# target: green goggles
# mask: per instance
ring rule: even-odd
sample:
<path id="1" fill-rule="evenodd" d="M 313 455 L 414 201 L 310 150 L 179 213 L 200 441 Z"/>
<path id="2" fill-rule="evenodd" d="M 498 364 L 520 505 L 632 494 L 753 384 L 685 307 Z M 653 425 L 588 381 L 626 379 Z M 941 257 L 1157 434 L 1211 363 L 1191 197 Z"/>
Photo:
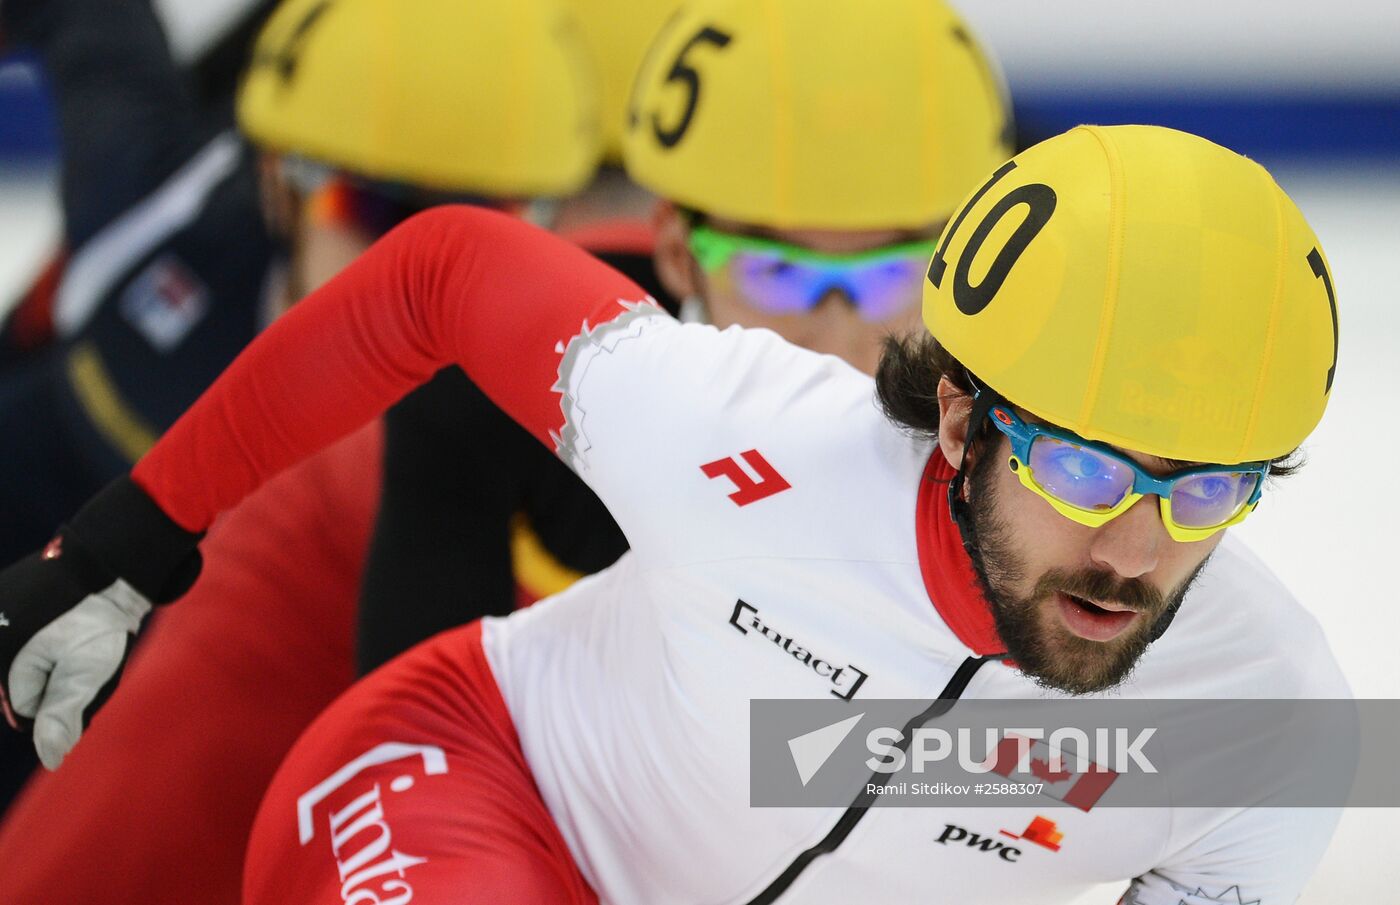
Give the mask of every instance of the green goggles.
<path id="1" fill-rule="evenodd" d="M 724 232 L 702 225 L 691 228 L 688 246 L 702 269 L 711 274 L 724 271 L 743 298 L 753 307 L 767 314 L 788 315 L 808 313 L 833 291 L 846 295 L 863 321 L 880 322 L 902 313 L 920 302 L 923 276 L 936 244 L 932 239 L 901 243 L 857 253 L 841 254 L 823 253 L 781 241 Z"/>

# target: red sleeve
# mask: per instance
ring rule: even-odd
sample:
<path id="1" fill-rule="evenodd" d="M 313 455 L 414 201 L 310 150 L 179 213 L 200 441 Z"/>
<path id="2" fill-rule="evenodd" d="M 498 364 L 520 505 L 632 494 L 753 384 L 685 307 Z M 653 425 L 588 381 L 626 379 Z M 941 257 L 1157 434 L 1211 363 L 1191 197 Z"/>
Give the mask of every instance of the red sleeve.
<path id="1" fill-rule="evenodd" d="M 294 307 L 251 344 L 135 467 L 133 477 L 175 521 L 190 531 L 205 530 L 213 519 L 275 474 L 374 417 L 445 365 L 458 364 L 497 404 L 546 444 L 563 423 L 560 395 L 553 390 L 563 346 L 585 325 L 602 323 L 625 311 L 619 301 L 645 297 L 633 283 L 573 245 L 516 219 L 472 207 L 443 207 L 415 216 L 382 239 L 345 271 Z"/>

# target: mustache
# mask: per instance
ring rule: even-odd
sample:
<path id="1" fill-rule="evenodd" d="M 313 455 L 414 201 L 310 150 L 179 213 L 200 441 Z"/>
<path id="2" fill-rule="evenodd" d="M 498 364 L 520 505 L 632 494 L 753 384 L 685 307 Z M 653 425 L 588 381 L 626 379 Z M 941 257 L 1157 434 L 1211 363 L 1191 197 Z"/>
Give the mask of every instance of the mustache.
<path id="1" fill-rule="evenodd" d="M 1072 571 L 1053 569 L 1043 574 L 1037 582 L 1033 597 L 1041 599 L 1057 592 L 1094 601 L 1120 604 L 1142 613 L 1153 614 L 1163 612 L 1168 604 L 1165 595 L 1150 583 L 1137 579 L 1119 577 L 1110 572 L 1097 570 Z"/>

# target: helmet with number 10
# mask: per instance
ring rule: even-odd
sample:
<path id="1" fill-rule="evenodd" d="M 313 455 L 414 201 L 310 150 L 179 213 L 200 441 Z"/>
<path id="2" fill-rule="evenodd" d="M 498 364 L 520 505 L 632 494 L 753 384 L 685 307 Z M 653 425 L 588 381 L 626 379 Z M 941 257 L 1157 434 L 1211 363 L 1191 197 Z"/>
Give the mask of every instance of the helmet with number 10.
<path id="1" fill-rule="evenodd" d="M 1083 126 L 1034 146 L 982 178 L 939 239 L 924 288 L 924 323 L 944 347 L 997 394 L 1034 415 L 1077 435 L 1155 456 L 1192 462 L 1230 464 L 1274 460 L 1294 450 L 1319 422 L 1328 398 L 1336 365 L 1337 319 L 1333 282 L 1320 243 L 1296 206 L 1260 165 L 1199 137 L 1157 126 Z"/>

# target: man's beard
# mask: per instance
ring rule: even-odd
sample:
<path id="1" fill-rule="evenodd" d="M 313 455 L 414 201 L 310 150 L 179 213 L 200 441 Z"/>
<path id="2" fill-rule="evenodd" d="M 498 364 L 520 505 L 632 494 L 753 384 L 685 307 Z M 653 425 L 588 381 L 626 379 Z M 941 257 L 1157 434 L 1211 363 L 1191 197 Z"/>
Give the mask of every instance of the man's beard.
<path id="1" fill-rule="evenodd" d="M 1147 581 L 1121 578 L 1109 570 L 1076 570 L 1052 569 L 1039 576 L 1029 597 L 1016 597 L 1010 590 L 1025 579 L 1026 566 L 1014 550 L 1019 539 L 999 510 L 993 471 L 1005 460 L 994 453 L 977 458 L 968 476 L 970 518 L 966 521 L 971 558 L 1007 654 L 1024 673 L 1043 686 L 1079 695 L 1110 689 L 1126 680 L 1153 639 L 1166 627 L 1209 557 L 1167 596 Z M 1061 623 L 1055 607 L 1045 605 L 1055 591 L 1090 600 L 1123 603 L 1141 614 L 1122 635 L 1101 643 L 1073 634 Z"/>

